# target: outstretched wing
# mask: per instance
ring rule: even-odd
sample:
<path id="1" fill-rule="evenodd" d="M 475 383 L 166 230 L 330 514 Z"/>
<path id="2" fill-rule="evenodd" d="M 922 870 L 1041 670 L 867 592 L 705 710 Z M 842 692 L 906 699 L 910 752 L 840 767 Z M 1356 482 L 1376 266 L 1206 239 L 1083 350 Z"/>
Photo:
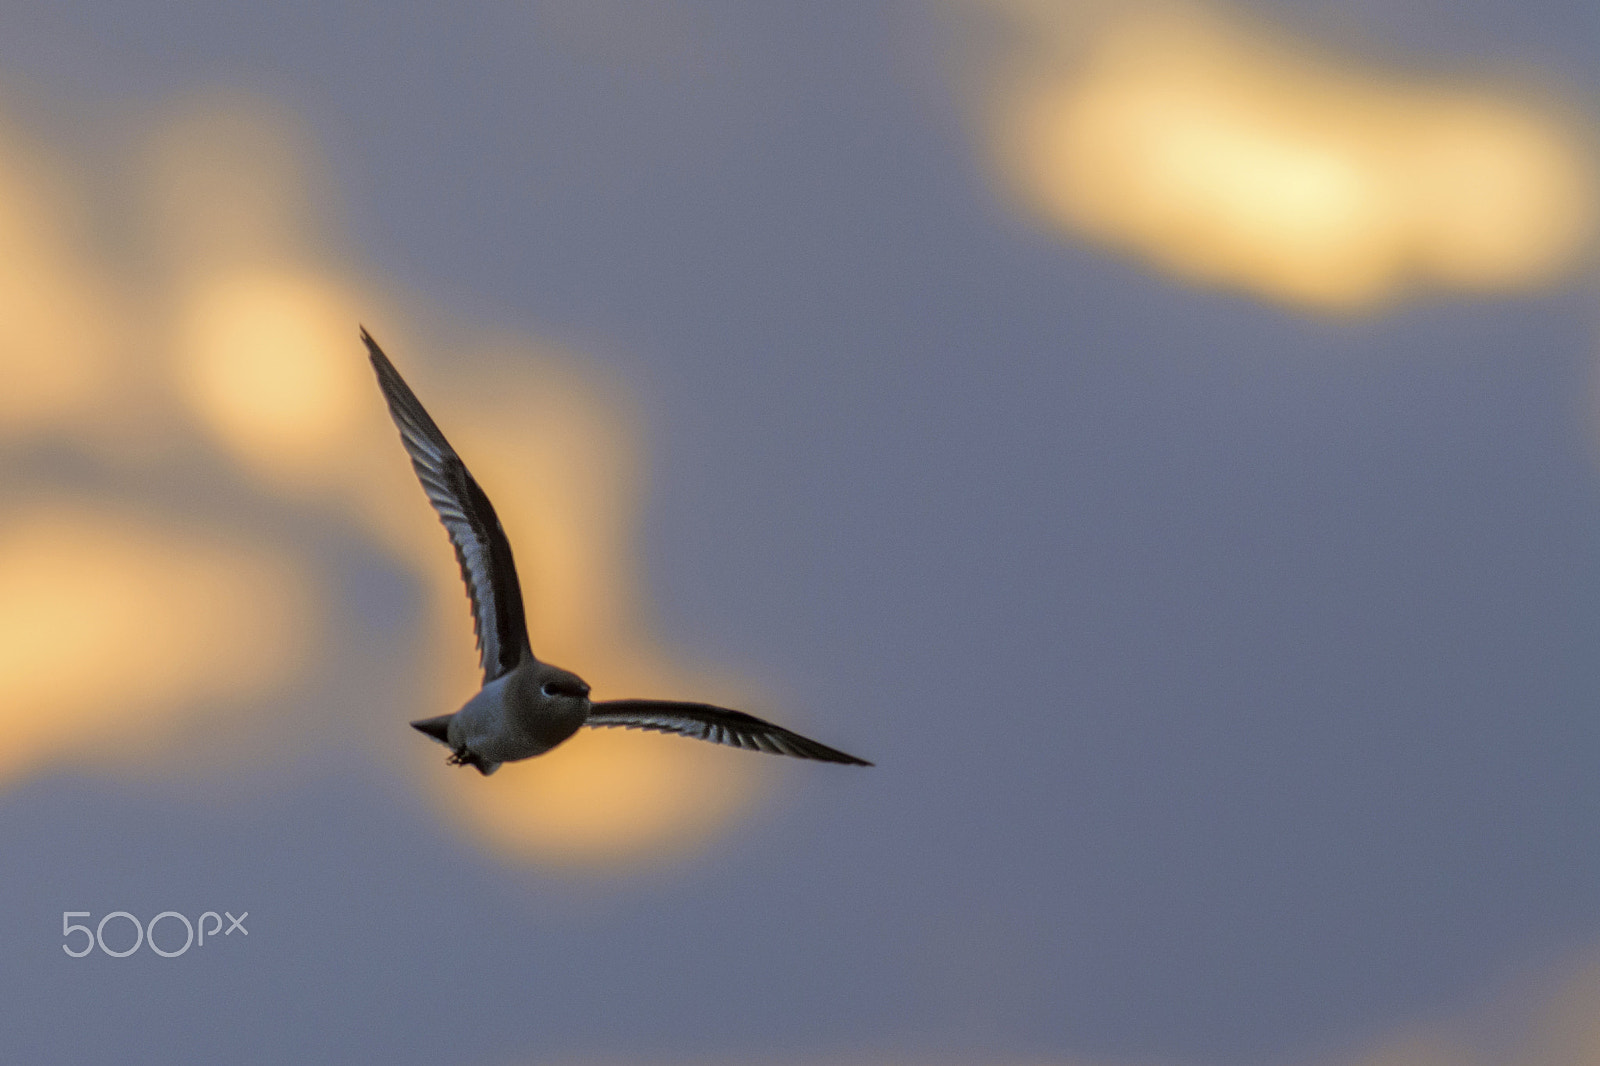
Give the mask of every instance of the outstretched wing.
<path id="1" fill-rule="evenodd" d="M 391 415 L 426 494 L 448 532 L 472 605 L 475 632 L 485 684 L 512 670 L 525 656 L 531 657 L 522 598 L 511 550 L 491 503 L 429 415 L 370 334 L 363 328 L 361 332 Z"/>
<path id="2" fill-rule="evenodd" d="M 586 725 L 593 727 L 618 727 L 670 733 L 747 749 L 833 763 L 869 766 L 873 764 L 742 712 L 699 703 L 655 700 L 617 700 L 593 703 Z"/>

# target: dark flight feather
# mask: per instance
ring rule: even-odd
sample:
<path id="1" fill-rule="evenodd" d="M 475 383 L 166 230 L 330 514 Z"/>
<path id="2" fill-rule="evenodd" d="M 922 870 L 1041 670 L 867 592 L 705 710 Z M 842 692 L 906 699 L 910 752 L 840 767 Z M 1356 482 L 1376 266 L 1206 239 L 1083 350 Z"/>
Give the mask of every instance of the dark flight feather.
<path id="1" fill-rule="evenodd" d="M 593 703 L 586 725 L 597 728 L 616 727 L 670 733 L 746 749 L 826 762 L 870 766 L 870 762 L 842 752 L 746 713 L 700 703 L 639 699 L 625 699 Z"/>
<path id="2" fill-rule="evenodd" d="M 525 658 L 532 658 L 520 588 L 511 549 L 491 503 L 425 409 L 369 333 L 363 328 L 361 333 L 389 409 L 425 493 L 447 530 L 471 601 L 475 633 L 485 685 L 510 671 Z"/>

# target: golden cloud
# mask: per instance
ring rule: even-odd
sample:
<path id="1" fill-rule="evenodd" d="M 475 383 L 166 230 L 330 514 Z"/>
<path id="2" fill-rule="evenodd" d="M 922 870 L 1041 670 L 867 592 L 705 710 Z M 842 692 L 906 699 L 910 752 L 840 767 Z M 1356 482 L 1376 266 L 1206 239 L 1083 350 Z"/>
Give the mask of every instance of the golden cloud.
<path id="1" fill-rule="evenodd" d="M 255 470 L 282 482 L 325 481 L 345 473 L 347 456 L 372 398 L 370 374 L 362 361 L 351 357 L 351 322 L 358 319 L 361 304 L 336 281 L 304 270 L 258 269 L 231 272 L 187 286 L 182 295 L 175 350 L 180 391 L 200 419 L 235 456 Z"/>
<path id="2" fill-rule="evenodd" d="M 260 695 L 298 670 L 310 642 L 311 594 L 302 571 L 276 552 L 175 522 L 156 522 L 97 502 L 38 502 L 0 523 L 0 762 L 0 779 L 52 762 L 113 762 L 169 744 L 186 715 L 205 702 L 241 702 Z"/>
<path id="3" fill-rule="evenodd" d="M 1247 290 L 1282 302 L 1326 309 L 1370 308 L 1419 287 L 1485 292 L 1537 287 L 1575 268 L 1591 248 L 1597 219 L 1597 177 L 1587 131 L 1558 108 L 1505 89 L 1408 79 L 1340 61 L 1211 6 L 1154 0 L 1123 5 L 975 0 L 970 6 L 1001 15 L 1011 43 L 987 64 L 979 108 L 1000 186 L 1028 215 L 1064 232 L 1124 250 L 1168 272 L 1198 283 Z"/>
<path id="4" fill-rule="evenodd" d="M 146 480 L 188 455 L 220 458 L 269 512 L 342 511 L 380 549 L 414 569 L 430 593 L 411 706 L 346 709 L 394 732 L 398 763 L 461 829 L 515 860 L 614 865 L 631 857 L 658 857 L 713 835 L 749 806 L 768 764 L 748 754 L 668 737 L 596 734 L 488 780 L 443 766 L 443 750 L 408 730 L 406 720 L 456 709 L 478 686 L 466 596 L 445 536 L 411 473 L 356 335 L 363 321 L 384 340 L 494 499 L 517 552 L 536 650 L 585 674 L 602 694 L 743 699 L 744 687 L 684 666 L 650 637 L 632 560 L 640 461 L 618 383 L 596 379 L 575 359 L 520 338 L 424 343 L 451 332 L 437 322 L 420 328 L 332 247 L 315 161 L 283 116 L 238 103 L 182 107 L 149 123 L 142 147 L 115 165 L 77 163 L 0 126 L 0 368 L 15 385 L 0 402 L 0 449 L 50 437 L 121 469 L 138 463 Z M 0 782 L 94 747 L 96 759 L 116 766 L 177 772 L 138 740 L 170 733 L 197 714 L 242 727 L 263 694 L 281 693 L 340 637 L 311 642 L 333 591 L 316 587 L 309 542 L 237 543 L 176 512 L 129 519 L 124 505 L 90 498 L 63 512 L 44 498 L 22 502 L 23 523 L 0 533 Z M 119 205 L 117 233 L 95 227 L 97 197 Z"/>
<path id="5" fill-rule="evenodd" d="M 0 392 L 0 426 L 11 432 L 30 432 L 67 418 L 75 418 L 107 399 L 112 377 L 107 368 L 124 354 L 124 319 L 112 280 L 84 243 L 84 219 L 65 166 L 11 128 L 0 127 L 0 261 L 0 372 L 7 384 Z"/>

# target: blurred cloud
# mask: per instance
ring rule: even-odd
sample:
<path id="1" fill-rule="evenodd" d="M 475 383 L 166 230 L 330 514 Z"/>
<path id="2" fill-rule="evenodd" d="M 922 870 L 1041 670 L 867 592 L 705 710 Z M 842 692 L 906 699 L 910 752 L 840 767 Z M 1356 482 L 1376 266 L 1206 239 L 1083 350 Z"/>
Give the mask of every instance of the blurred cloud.
<path id="1" fill-rule="evenodd" d="M 640 450 L 618 382 L 598 379 L 575 359 L 524 338 L 466 334 L 356 272 L 335 246 L 316 158 L 286 117 L 247 101 L 181 105 L 146 121 L 127 157 L 82 161 L 0 123 L 0 368 L 15 385 L 0 402 L 0 466 L 47 442 L 105 466 L 110 482 L 137 465 L 140 485 L 182 479 L 183 463 L 221 463 L 248 499 L 295 530 L 330 512 L 422 578 L 428 593 L 411 706 L 341 707 L 393 733 L 397 762 L 472 837 L 515 860 L 612 865 L 704 841 L 750 805 L 764 770 L 747 754 L 665 737 L 597 733 L 489 780 L 444 767 L 442 749 L 410 734 L 407 719 L 456 709 L 478 686 L 467 601 L 450 547 L 410 470 L 357 341 L 358 322 L 370 326 L 409 376 L 496 503 L 518 555 L 536 650 L 586 675 L 601 695 L 693 696 L 749 704 L 749 689 L 686 664 L 653 641 L 632 565 Z M 61 486 L 34 477 L 0 532 L 0 781 L 79 757 L 87 744 L 101 763 L 169 774 L 180 769 L 142 742 L 204 714 L 212 726 L 239 728 L 318 664 L 361 654 L 327 623 L 332 596 L 313 535 L 265 532 L 242 542 L 167 501 L 131 513 L 126 496 L 55 502 Z"/>
<path id="2" fill-rule="evenodd" d="M 278 553 L 174 521 L 162 523 L 90 501 L 35 501 L 0 522 L 0 736 L 0 776 L 13 776 L 50 761 L 115 762 L 146 755 L 169 741 L 195 705 L 220 699 L 240 704 L 296 671 L 313 636 L 306 575 Z"/>
<path id="3" fill-rule="evenodd" d="M 350 322 L 358 320 L 360 304 L 334 280 L 304 271 L 260 269 L 227 273 L 187 285 L 182 295 L 176 350 L 180 390 L 201 420 L 236 457 L 261 473 L 284 482 L 318 481 L 342 471 L 364 409 L 371 401 L 369 375 L 362 361 L 350 357 Z"/>
<path id="4" fill-rule="evenodd" d="M 29 432 L 62 420 L 75 418 L 108 400 L 115 382 L 108 365 L 125 356 L 125 316 L 111 278 L 84 243 L 84 220 L 64 165 L 13 129 L 0 122 L 0 299 L 0 372 L 8 383 L 0 393 L 0 427 L 9 433 Z"/>
<path id="5" fill-rule="evenodd" d="M 756 781 L 756 769 L 722 762 L 712 746 L 662 745 L 667 738 L 612 731 L 585 731 L 532 765 L 517 764 L 486 780 L 483 788 L 462 789 L 443 763 L 432 763 L 426 778 L 431 789 L 482 840 L 504 854 L 532 860 L 555 861 L 570 865 L 605 867 L 662 859 L 708 841 L 727 826 L 731 815 L 747 806 Z"/>
<path id="6" fill-rule="evenodd" d="M 1201 284 L 1243 289 L 1286 303 L 1323 309 L 1366 309 L 1423 286 L 1481 293 L 1543 285 L 1575 268 L 1592 247 L 1597 215 L 1597 179 L 1588 126 L 1548 100 L 1511 88 L 1382 73 L 1314 50 L 1220 5 L 1160 0 L 1111 5 L 1087 0 L 958 0 L 980 59 L 973 94 L 991 164 L 1005 195 L 1025 213 L 1054 229 L 1128 251 L 1157 268 Z"/>

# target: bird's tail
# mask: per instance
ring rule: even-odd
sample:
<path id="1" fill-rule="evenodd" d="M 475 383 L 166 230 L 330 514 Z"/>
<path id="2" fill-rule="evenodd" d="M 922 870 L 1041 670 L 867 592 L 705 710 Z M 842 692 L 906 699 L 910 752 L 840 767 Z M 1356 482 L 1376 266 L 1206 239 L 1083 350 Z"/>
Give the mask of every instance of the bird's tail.
<path id="1" fill-rule="evenodd" d="M 448 726 L 455 714 L 448 714 L 440 716 L 414 721 L 410 723 L 415 729 L 444 744 L 448 745 Z"/>

